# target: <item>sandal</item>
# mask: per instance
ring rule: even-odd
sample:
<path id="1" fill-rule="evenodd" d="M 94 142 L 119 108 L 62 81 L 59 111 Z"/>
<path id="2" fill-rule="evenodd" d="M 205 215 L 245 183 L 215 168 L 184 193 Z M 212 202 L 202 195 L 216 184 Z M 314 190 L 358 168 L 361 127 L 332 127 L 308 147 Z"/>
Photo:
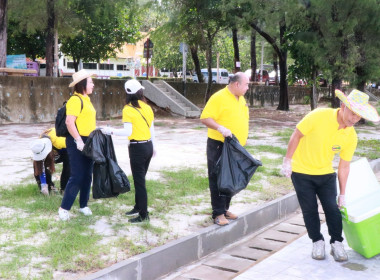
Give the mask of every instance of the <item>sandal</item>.
<path id="1" fill-rule="evenodd" d="M 224 215 L 221 215 L 217 216 L 214 220 L 214 224 L 216 224 L 220 226 L 224 226 L 229 224 L 228 220 L 226 219 Z"/>
<path id="2" fill-rule="evenodd" d="M 230 212 L 231 211 L 226 211 L 225 216 L 226 219 L 233 220 L 235 220 L 239 217 L 237 215 Z"/>

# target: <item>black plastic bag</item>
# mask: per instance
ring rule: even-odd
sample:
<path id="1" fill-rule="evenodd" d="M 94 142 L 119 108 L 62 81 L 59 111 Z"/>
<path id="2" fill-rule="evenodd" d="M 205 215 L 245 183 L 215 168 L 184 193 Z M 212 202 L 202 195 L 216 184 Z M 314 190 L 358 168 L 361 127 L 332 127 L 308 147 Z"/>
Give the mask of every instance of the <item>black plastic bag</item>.
<path id="1" fill-rule="evenodd" d="M 110 159 L 108 159 L 108 163 L 109 173 L 111 178 L 112 184 L 112 192 L 120 194 L 121 193 L 125 193 L 130 191 L 130 183 L 125 173 L 124 172 L 114 160 Z"/>
<path id="2" fill-rule="evenodd" d="M 232 137 L 226 137 L 223 147 L 222 153 L 216 164 L 215 169 L 217 176 L 218 189 L 221 195 L 232 196 L 236 194 L 245 188 L 246 188 L 257 168 L 262 165 L 261 161 L 254 158 L 242 147 L 236 137 L 233 134 Z"/>
<path id="3" fill-rule="evenodd" d="M 118 196 L 118 193 L 114 193 L 112 190 L 112 179 L 110 175 L 109 170 L 108 164 L 104 163 L 103 164 L 99 164 L 95 163 L 93 169 L 93 180 L 92 191 L 93 197 L 94 199 L 107 198 L 114 197 Z"/>
<path id="4" fill-rule="evenodd" d="M 84 148 L 82 152 L 91 159 L 95 161 L 93 172 L 93 183 L 92 190 L 94 199 L 114 197 L 119 195 L 120 193 L 124 193 L 130 191 L 130 184 L 126 175 L 117 163 L 116 155 L 114 149 L 111 135 L 105 135 L 98 129 L 92 132 L 87 140 Z"/>

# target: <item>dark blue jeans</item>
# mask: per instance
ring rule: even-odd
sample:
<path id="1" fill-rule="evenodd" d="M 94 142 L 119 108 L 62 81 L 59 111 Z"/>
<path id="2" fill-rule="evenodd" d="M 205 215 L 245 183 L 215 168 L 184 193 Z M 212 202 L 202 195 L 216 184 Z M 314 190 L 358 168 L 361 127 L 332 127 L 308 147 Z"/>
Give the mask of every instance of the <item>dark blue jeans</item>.
<path id="1" fill-rule="evenodd" d="M 209 186 L 211 198 L 212 212 L 212 218 L 214 219 L 218 216 L 226 213 L 230 205 L 231 197 L 224 196 L 219 194 L 217 182 L 217 176 L 215 172 L 214 173 L 216 162 L 220 157 L 222 152 L 223 146 L 223 142 L 208 138 L 207 141 L 207 158 L 208 170 Z"/>
<path id="2" fill-rule="evenodd" d="M 318 211 L 317 196 L 320 201 L 325 214 L 329 235 L 331 236 L 330 243 L 337 241 L 343 242 L 342 231 L 342 218 L 336 200 L 337 193 L 336 178 L 336 173 L 321 175 L 310 175 L 293 172 L 291 177 L 303 215 L 309 238 L 314 242 L 321 240 L 324 240 L 323 236 L 320 231 L 321 226 Z"/>
<path id="3" fill-rule="evenodd" d="M 135 204 L 134 209 L 139 211 L 139 215 L 143 218 L 147 217 L 148 211 L 148 200 L 146 186 L 146 179 L 145 179 L 153 153 L 153 146 L 151 141 L 144 143 L 130 144 L 129 149 L 129 153 L 131 170 L 133 178 L 135 190 Z"/>
<path id="4" fill-rule="evenodd" d="M 67 183 L 65 190 L 63 199 L 60 207 L 66 210 L 70 210 L 79 192 L 80 192 L 79 203 L 81 208 L 86 207 L 89 199 L 90 192 L 92 180 L 93 166 L 93 160 L 89 158 L 82 154 L 82 152 L 78 150 L 76 144 L 71 136 L 67 136 L 66 139 L 66 147 L 69 158 L 70 166 L 70 177 Z M 83 142 L 86 143 L 87 137 L 82 137 Z"/>

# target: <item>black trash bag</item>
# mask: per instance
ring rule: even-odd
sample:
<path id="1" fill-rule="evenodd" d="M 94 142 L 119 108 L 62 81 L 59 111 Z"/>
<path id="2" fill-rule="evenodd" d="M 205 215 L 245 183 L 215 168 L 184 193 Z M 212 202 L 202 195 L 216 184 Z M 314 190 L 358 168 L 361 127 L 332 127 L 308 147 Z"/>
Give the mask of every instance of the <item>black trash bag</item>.
<path id="1" fill-rule="evenodd" d="M 111 150 L 113 150 L 113 145 L 111 136 L 107 135 L 103 135 L 103 134 L 100 129 L 96 129 L 90 134 L 83 149 L 82 153 L 86 156 L 92 159 L 96 163 L 106 163 L 106 161 L 107 157 L 111 156 Z M 112 148 L 109 146 L 112 145 Z"/>
<path id="2" fill-rule="evenodd" d="M 114 193 L 112 190 L 112 177 L 110 176 L 108 164 L 104 163 L 103 164 L 99 164 L 95 163 L 93 169 L 93 180 L 92 191 L 93 197 L 94 199 L 107 198 L 114 197 L 118 196 L 118 193 Z"/>
<path id="3" fill-rule="evenodd" d="M 125 193 L 130 191 L 130 183 L 125 173 L 124 172 L 114 160 L 108 158 L 108 162 L 109 172 L 112 182 L 112 191 L 119 194 L 121 193 Z"/>
<path id="4" fill-rule="evenodd" d="M 257 168 L 262 165 L 261 161 L 254 158 L 242 147 L 236 137 L 233 134 L 231 138 L 226 136 L 221 156 L 218 160 L 215 167 L 215 172 L 217 175 L 218 188 L 220 195 L 233 196 L 245 188 L 246 188 Z"/>
<path id="5" fill-rule="evenodd" d="M 83 154 L 94 160 L 93 179 L 93 183 L 92 190 L 94 199 L 114 197 L 119 195 L 120 193 L 124 193 L 130 191 L 130 184 L 128 179 L 123 170 L 118 166 L 111 135 L 103 135 L 100 129 L 96 129 L 90 134 L 83 150 Z"/>

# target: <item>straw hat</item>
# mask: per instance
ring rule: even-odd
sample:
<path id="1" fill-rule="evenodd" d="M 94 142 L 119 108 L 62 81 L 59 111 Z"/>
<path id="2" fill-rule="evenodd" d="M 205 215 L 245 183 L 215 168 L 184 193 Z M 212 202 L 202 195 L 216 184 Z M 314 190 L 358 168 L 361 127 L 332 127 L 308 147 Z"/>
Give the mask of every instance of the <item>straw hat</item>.
<path id="1" fill-rule="evenodd" d="M 125 84 L 125 89 L 127 94 L 134 94 L 141 89 L 146 89 L 135 79 L 130 79 L 132 80 L 128 80 Z"/>
<path id="2" fill-rule="evenodd" d="M 367 102 L 370 100 L 368 95 L 358 90 L 355 89 L 351 91 L 351 92 L 347 97 L 343 92 L 339 90 L 335 90 L 335 95 L 352 111 L 363 118 L 368 120 L 371 121 L 376 122 L 380 120 L 377 110 Z"/>
<path id="3" fill-rule="evenodd" d="M 74 82 L 70 83 L 69 87 L 73 87 L 74 86 L 79 82 L 87 78 L 92 76 L 93 74 L 88 73 L 85 69 L 83 69 L 79 71 L 74 73 L 72 76 L 73 77 L 73 81 Z"/>
<path id="4" fill-rule="evenodd" d="M 51 151 L 52 149 L 52 143 L 49 138 L 44 137 L 46 138 L 41 138 L 36 140 L 31 143 L 31 146 L 30 146 L 33 153 L 33 160 L 38 161 L 44 160 Z"/>

